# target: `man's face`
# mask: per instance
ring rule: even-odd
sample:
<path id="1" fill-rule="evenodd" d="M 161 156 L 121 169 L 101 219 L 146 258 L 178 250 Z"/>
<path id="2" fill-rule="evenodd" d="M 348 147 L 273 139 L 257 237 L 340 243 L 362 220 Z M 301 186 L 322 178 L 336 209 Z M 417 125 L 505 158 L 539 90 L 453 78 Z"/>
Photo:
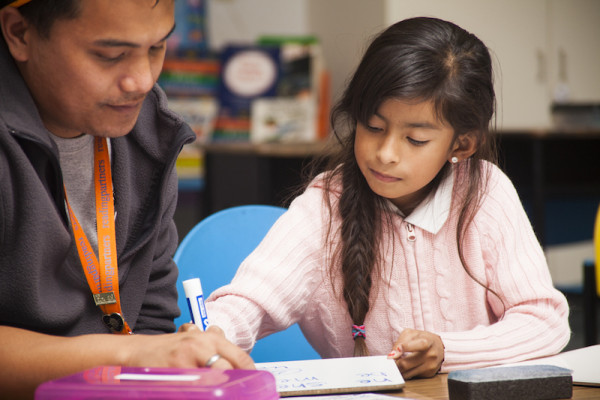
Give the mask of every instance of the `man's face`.
<path id="1" fill-rule="evenodd" d="M 63 137 L 75 137 L 83 133 L 103 137 L 120 137 L 130 132 L 136 122 L 143 100 L 158 78 L 164 60 L 167 38 L 174 27 L 174 0 L 110 0 L 82 0 L 81 13 L 76 19 L 60 19 L 55 22 L 48 38 L 40 37 L 34 29 L 29 29 L 26 34 L 28 47 L 27 58 L 20 66 L 47 129 L 55 135 Z"/>

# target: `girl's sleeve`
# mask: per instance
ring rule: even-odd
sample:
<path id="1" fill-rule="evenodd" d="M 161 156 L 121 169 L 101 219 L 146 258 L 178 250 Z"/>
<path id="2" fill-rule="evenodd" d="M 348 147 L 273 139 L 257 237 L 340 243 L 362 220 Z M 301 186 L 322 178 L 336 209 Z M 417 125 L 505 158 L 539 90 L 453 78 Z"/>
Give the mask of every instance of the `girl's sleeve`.
<path id="1" fill-rule="evenodd" d="M 492 293 L 488 291 L 487 300 L 492 313 L 501 318 L 498 322 L 488 326 L 479 326 L 466 332 L 448 332 L 440 334 L 445 346 L 445 359 L 442 371 L 483 367 L 496 364 L 516 362 L 555 354 L 562 350 L 571 337 L 568 320 L 569 308 L 565 296 L 554 287 L 544 254 L 512 183 L 498 168 L 493 169 L 488 193 L 474 220 L 474 227 L 481 240 L 487 285 L 500 296 L 504 304 Z"/>
<path id="2" fill-rule="evenodd" d="M 288 210 L 276 222 L 256 249 L 242 262 L 231 283 L 214 291 L 207 300 L 206 305 L 211 325 L 216 325 L 225 331 L 227 339 L 246 350 L 250 350 L 257 340 L 271 333 L 285 329 L 300 319 L 314 289 L 322 280 L 321 274 L 323 262 L 322 225 L 324 220 L 322 202 L 323 191 L 311 186 L 300 196 L 293 201 Z"/>

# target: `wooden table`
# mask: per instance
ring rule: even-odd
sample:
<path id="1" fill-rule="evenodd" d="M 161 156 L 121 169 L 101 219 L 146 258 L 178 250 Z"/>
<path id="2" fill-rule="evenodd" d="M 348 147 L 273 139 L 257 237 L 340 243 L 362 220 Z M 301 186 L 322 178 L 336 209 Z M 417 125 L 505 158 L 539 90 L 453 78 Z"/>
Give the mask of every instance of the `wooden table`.
<path id="1" fill-rule="evenodd" d="M 426 379 L 415 379 L 407 381 L 403 391 L 391 393 L 386 393 L 395 397 L 406 398 L 410 398 L 420 400 L 448 400 L 447 374 L 439 374 L 434 377 Z M 573 395 L 572 399 L 600 399 L 600 388 L 573 385 Z"/>

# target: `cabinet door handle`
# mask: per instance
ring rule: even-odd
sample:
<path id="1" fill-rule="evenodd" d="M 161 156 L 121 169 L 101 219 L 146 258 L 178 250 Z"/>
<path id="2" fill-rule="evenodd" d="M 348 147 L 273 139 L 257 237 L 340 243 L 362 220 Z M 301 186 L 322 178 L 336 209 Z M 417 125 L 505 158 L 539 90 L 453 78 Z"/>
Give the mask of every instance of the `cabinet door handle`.
<path id="1" fill-rule="evenodd" d="M 545 54 L 543 50 L 538 48 L 536 52 L 536 59 L 537 67 L 536 80 L 540 83 L 545 83 L 547 79 L 547 67 L 546 58 Z"/>
<path id="2" fill-rule="evenodd" d="M 558 53 L 558 76 L 559 82 L 566 83 L 567 81 L 567 56 L 566 52 L 563 48 L 559 48 Z"/>

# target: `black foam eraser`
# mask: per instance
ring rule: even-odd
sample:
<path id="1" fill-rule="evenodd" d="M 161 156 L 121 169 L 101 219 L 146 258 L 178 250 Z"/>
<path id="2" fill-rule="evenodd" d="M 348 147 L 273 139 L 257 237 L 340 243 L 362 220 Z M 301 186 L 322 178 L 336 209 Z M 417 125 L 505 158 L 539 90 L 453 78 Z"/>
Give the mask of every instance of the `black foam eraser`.
<path id="1" fill-rule="evenodd" d="M 572 398 L 572 375 L 571 370 L 551 365 L 528 365 L 526 366 L 517 366 L 451 371 L 448 376 L 448 391 L 450 400 L 478 400 L 482 399 L 491 400 L 512 400 L 516 399 L 523 400 L 544 400 Z"/>

